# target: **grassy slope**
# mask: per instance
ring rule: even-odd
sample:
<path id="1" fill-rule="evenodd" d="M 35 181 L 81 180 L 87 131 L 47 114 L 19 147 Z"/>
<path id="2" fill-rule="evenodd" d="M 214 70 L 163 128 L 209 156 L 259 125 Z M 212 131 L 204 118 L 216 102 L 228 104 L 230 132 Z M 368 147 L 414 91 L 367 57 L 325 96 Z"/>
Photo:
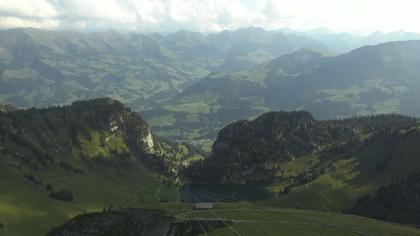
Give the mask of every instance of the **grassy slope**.
<path id="1" fill-rule="evenodd" d="M 419 170 L 413 167 L 420 166 L 420 159 L 415 157 L 420 156 L 420 151 L 416 144 L 418 141 L 418 130 L 405 134 L 403 140 L 388 148 L 382 144 L 375 144 L 368 148 L 362 148 L 356 152 L 336 162 L 328 168 L 325 174 L 321 175 L 313 181 L 304 185 L 293 188 L 291 192 L 287 195 L 282 195 L 260 202 L 264 204 L 282 207 L 297 207 L 310 208 L 322 210 L 332 210 L 339 211 L 348 207 L 356 200 L 360 197 L 375 191 L 380 187 L 400 178 L 409 176 Z M 286 163 L 283 169 L 289 170 L 283 176 L 293 176 L 304 171 L 310 167 L 310 163 L 314 163 L 322 157 L 316 156 L 311 156 Z M 288 184 L 285 182 L 280 182 L 270 188 L 270 190 L 276 192 L 281 191 Z M 392 157 L 391 159 L 382 170 L 377 170 L 376 167 L 379 162 L 385 162 L 388 157 Z"/>
<path id="2" fill-rule="evenodd" d="M 23 172 L 13 168 L 5 162 L 0 162 L 0 172 L 3 176 L 0 180 L 0 222 L 6 226 L 1 232 L 7 235 L 42 235 L 52 227 L 62 223 L 69 218 L 85 211 L 100 211 L 103 207 L 114 206 L 123 206 L 157 208 L 166 208 L 171 215 L 179 212 L 183 205 L 174 203 L 178 199 L 176 187 L 168 188 L 160 187 L 162 180 L 139 165 L 123 168 L 90 166 L 76 158 L 70 163 L 84 170 L 85 176 L 54 166 L 31 171 L 31 173 L 42 181 L 43 186 L 49 181 L 57 189 L 63 188 L 72 190 L 76 200 L 72 203 L 63 202 L 50 199 L 44 187 L 35 187 L 23 178 Z M 419 166 L 419 160 L 412 158 L 420 155 L 416 145 L 417 135 L 407 135 L 403 143 L 397 143 L 393 156 L 398 157 L 393 159 L 381 173 L 373 171 L 378 162 L 384 159 L 387 149 L 377 144 L 368 149 L 361 149 L 352 155 L 337 162 L 323 175 L 311 183 L 300 187 L 294 188 L 289 195 L 265 201 L 260 203 L 281 207 L 294 207 L 298 205 L 306 208 L 329 209 L 343 209 L 349 196 L 356 198 L 358 194 L 363 194 L 395 178 L 410 174 L 414 166 Z M 81 136 L 84 156 L 91 157 L 95 153 L 102 153 L 106 156 L 110 154 L 112 150 L 125 150 L 118 135 L 112 139 L 104 146 L 100 144 L 97 134 L 91 133 L 89 140 Z M 287 175 L 295 175 L 305 170 L 312 163 L 303 159 L 298 159 L 294 162 L 289 164 Z M 368 232 L 381 232 L 376 230 L 387 225 L 369 223 L 367 227 Z M 317 229 L 321 224 L 316 222 L 317 226 L 313 229 L 304 227 L 298 229 L 324 233 L 323 228 Z M 240 230 L 248 231 L 249 223 L 238 223 Z M 277 223 L 263 222 L 272 225 L 271 233 L 278 229 L 282 232 Z M 168 198 L 171 204 L 160 204 L 157 198 Z M 255 207 L 251 206 L 251 210 L 246 212 L 245 216 L 252 216 Z M 230 209 L 220 214 L 233 214 L 238 210 Z M 56 160 L 65 160 L 66 157 L 55 154 Z M 390 227 L 389 232 L 398 232 L 399 228 Z M 304 217 L 297 224 L 309 221 Z M 327 221 L 333 221 L 334 216 L 330 218 L 324 217 Z M 324 213 L 313 213 L 321 218 Z M 21 152 L 26 152 L 22 149 L 11 149 Z M 261 213 L 253 218 L 259 220 Z M 313 161 L 321 157 L 313 156 Z M 281 183 L 273 188 L 281 188 Z M 103 133 L 104 138 L 111 135 Z M 356 165 L 360 171 L 355 172 Z M 360 221 L 356 221 L 355 225 L 359 225 Z M 332 233 L 338 233 L 332 229 Z M 154 195 L 159 192 L 158 197 Z M 302 233 L 306 231 L 296 231 Z"/>
<path id="3" fill-rule="evenodd" d="M 136 159 L 138 155 L 129 151 L 128 142 L 125 138 L 123 130 L 119 129 L 112 132 L 105 128 L 99 128 L 92 123 L 100 123 L 101 119 L 96 120 L 89 124 L 89 118 L 79 119 L 78 112 L 67 116 L 67 122 L 61 123 L 59 110 L 52 110 L 43 112 L 44 118 L 27 111 L 11 116 L 25 124 L 22 129 L 19 142 L 12 138 L 0 138 L 0 222 L 5 226 L 0 232 L 9 235 L 43 235 L 52 227 L 63 223 L 71 217 L 86 211 L 99 211 L 106 207 L 144 206 L 148 204 L 159 204 L 159 198 L 177 201 L 177 187 L 158 187 L 164 182 L 164 178 L 144 167 L 142 163 Z M 47 182 L 51 184 L 56 192 L 62 189 L 70 190 L 74 196 L 74 202 L 63 202 L 48 197 L 49 193 L 46 189 Z M 36 184 L 23 177 L 29 174 L 40 180 L 43 184 Z M 9 117 L 1 115 L 2 129 L 10 124 Z M 74 134 L 76 142 L 71 143 L 69 138 L 73 135 L 68 126 L 78 127 Z M 96 112 L 92 111 L 92 116 L 105 117 L 107 112 L 100 110 Z M 126 123 L 130 117 L 125 113 Z M 140 123 L 135 123 L 138 132 Z M 67 109 L 68 114 L 73 111 Z M 116 112 L 114 115 L 124 114 Z M 159 194 L 155 195 L 159 188 Z M 162 146 L 167 144 L 161 142 Z"/>
<path id="4" fill-rule="evenodd" d="M 101 211 L 104 207 L 113 206 L 155 208 L 167 209 L 168 214 L 173 215 L 180 219 L 187 219 L 205 218 L 216 219 L 220 218 L 234 220 L 233 229 L 244 235 L 277 235 L 281 234 L 294 235 L 420 235 L 418 230 L 396 224 L 382 222 L 361 217 L 307 210 L 287 209 L 266 206 L 259 207 L 250 203 L 217 203 L 214 212 L 204 211 L 192 212 L 189 206 L 178 203 L 176 187 L 166 188 L 161 188 L 158 197 L 167 198 L 171 203 L 162 203 L 154 196 L 161 183 L 160 179 L 141 167 L 131 170 L 97 169 L 82 176 L 69 171 L 57 178 L 57 172 L 64 172 L 60 169 L 52 169 L 48 173 L 34 172 L 33 174 L 44 182 L 51 182 L 54 186 L 71 189 L 75 196 L 75 201 L 70 203 L 50 199 L 44 189 L 35 189 L 31 183 L 24 180 L 20 173 L 2 164 L 0 168 L 2 175 L 0 182 L 2 189 L 0 193 L 0 221 L 5 225 L 5 229 L 0 233 L 6 235 L 43 235 L 52 227 L 60 224 L 72 217 L 85 211 Z M 232 235 L 231 228 L 220 228 L 210 235 Z M 313 193 L 306 196 L 313 198 L 313 204 L 319 204 L 322 200 L 317 201 Z M 284 207 L 293 207 L 297 205 L 286 201 L 282 203 Z M 292 195 L 296 190 L 291 191 L 291 199 L 296 195 Z M 316 181 L 321 182 L 323 177 Z"/>
<path id="5" fill-rule="evenodd" d="M 188 211 L 183 214 L 178 214 L 178 217 L 183 218 L 195 219 L 200 218 L 230 220 L 234 222 L 232 226 L 218 229 L 209 235 L 238 235 L 235 231 L 241 235 L 300 235 L 318 235 L 322 236 L 335 235 L 416 235 L 420 235 L 420 230 L 396 224 L 383 222 L 362 217 L 333 213 L 327 213 L 310 210 L 284 209 L 274 208 L 264 208 L 242 203 L 236 203 L 234 204 L 216 204 L 215 209 L 211 211 Z"/>
<path id="6" fill-rule="evenodd" d="M 192 211 L 191 205 L 173 202 L 158 204 L 152 203 L 140 206 L 146 208 L 157 208 L 165 210 L 168 215 L 175 216 L 179 221 L 201 219 L 230 221 L 233 223 L 228 227 L 220 228 L 213 232 L 203 232 L 203 235 L 237 235 L 236 232 L 243 236 L 250 235 L 319 235 L 325 236 L 332 235 L 369 235 L 373 236 L 380 235 L 420 235 L 420 230 L 408 226 L 380 221 L 363 217 L 334 213 L 329 213 L 310 210 L 279 208 L 260 207 L 246 202 L 228 203 L 216 203 L 213 210 Z"/>
<path id="7" fill-rule="evenodd" d="M 0 163 L 0 171 L 2 175 L 0 182 L 2 189 L 0 193 L 0 221 L 6 227 L 0 232 L 9 235 L 44 235 L 51 227 L 59 225 L 74 216 L 85 212 L 100 211 L 105 207 L 111 206 L 116 207 L 142 207 L 159 205 L 159 200 L 154 196 L 162 180 L 148 171 L 139 166 L 127 170 L 121 169 L 96 169 L 92 171 L 87 171 L 82 175 L 60 169 L 49 169 L 48 172 L 34 171 L 33 174 L 43 182 L 43 186 L 37 187 L 23 178 L 20 172 Z M 71 189 L 75 198 L 73 202 L 65 202 L 52 199 L 48 197 L 48 192 L 44 189 L 46 181 L 50 183 L 57 189 Z M 162 187 L 158 196 L 173 201 L 177 200 L 176 186 L 168 188 Z"/>
<path id="8" fill-rule="evenodd" d="M 70 203 L 49 199 L 44 188 L 36 188 L 24 179 L 21 173 L 3 164 L 0 168 L 2 175 L 0 182 L 2 189 L 0 193 L 0 220 L 5 226 L 0 235 L 43 235 L 52 227 L 60 224 L 72 217 L 85 211 L 101 211 L 104 207 L 113 206 L 155 208 L 167 209 L 168 214 L 173 215 L 180 219 L 187 219 L 205 218 L 216 219 L 220 218 L 234 220 L 233 229 L 244 235 L 277 235 L 281 234 L 292 235 L 414 235 L 420 235 L 420 231 L 409 227 L 353 216 L 309 210 L 283 209 L 275 207 L 259 207 L 250 203 L 217 203 L 214 212 L 205 211 L 192 212 L 189 206 L 178 203 L 177 190 L 176 186 L 169 188 L 161 187 L 158 196 L 162 198 L 167 198 L 171 203 L 162 203 L 154 196 L 162 181 L 156 176 L 139 166 L 129 170 L 106 169 L 97 168 L 93 171 L 88 171 L 83 175 L 76 174 L 70 171 L 65 172 L 61 169 L 52 169 L 47 172 L 37 171 L 32 172 L 44 183 L 48 182 L 57 187 L 71 189 L 75 196 L 75 201 Z M 282 199 L 281 207 L 294 207 L 307 199 L 298 199 L 299 188 L 292 190 L 288 199 Z M 326 199 L 318 198 L 308 189 L 305 196 L 312 199 L 308 204 L 323 204 Z M 323 176 L 307 187 L 309 188 L 316 187 L 317 191 L 325 191 L 315 185 L 335 181 Z M 212 235 L 233 235 L 231 229 L 227 227 L 216 230 Z"/>

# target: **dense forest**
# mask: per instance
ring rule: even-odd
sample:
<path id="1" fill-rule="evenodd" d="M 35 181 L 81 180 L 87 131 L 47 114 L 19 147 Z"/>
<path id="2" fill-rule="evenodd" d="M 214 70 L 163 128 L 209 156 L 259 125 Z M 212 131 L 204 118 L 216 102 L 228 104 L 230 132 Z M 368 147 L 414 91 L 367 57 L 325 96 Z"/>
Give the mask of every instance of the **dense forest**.
<path id="1" fill-rule="evenodd" d="M 399 181 L 394 182 L 386 186 L 380 187 L 376 193 L 360 198 L 353 207 L 346 210 L 347 213 L 355 214 L 387 221 L 418 225 L 420 224 L 420 172 L 406 178 L 404 178 Z"/>

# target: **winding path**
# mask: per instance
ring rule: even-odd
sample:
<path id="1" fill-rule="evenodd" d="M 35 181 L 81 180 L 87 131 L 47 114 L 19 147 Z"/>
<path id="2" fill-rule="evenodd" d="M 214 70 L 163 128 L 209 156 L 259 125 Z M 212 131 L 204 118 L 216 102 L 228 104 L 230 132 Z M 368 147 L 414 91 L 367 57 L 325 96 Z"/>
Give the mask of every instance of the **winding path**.
<path id="1" fill-rule="evenodd" d="M 142 191 L 143 191 L 143 190 L 147 185 L 140 187 L 134 194 L 134 198 L 132 202 L 131 202 L 124 207 L 128 208 L 126 207 L 134 206 L 137 202 L 138 198 L 138 194 Z"/>
<path id="2" fill-rule="evenodd" d="M 163 184 L 162 184 L 158 186 L 156 192 L 153 196 L 159 200 L 160 202 L 161 200 L 161 198 L 159 196 L 160 191 L 163 186 Z"/>

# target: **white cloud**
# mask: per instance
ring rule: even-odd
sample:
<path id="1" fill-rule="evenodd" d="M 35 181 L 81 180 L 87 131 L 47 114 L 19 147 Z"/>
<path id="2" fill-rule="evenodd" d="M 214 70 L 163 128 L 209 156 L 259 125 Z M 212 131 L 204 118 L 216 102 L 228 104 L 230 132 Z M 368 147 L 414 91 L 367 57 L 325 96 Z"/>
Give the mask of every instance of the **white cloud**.
<path id="1" fill-rule="evenodd" d="M 206 32 L 250 26 L 260 26 L 270 29 L 277 29 L 283 27 L 288 27 L 296 29 L 306 29 L 321 26 L 325 26 L 337 31 L 366 30 L 380 30 L 384 31 L 403 30 L 420 32 L 420 26 L 417 22 L 417 12 L 420 7 L 420 1 L 416 0 L 315 0 L 156 0 L 0 0 L 0 27 L 5 28 L 20 27 L 53 28 L 80 30 L 96 30 L 109 29 L 125 31 L 129 30 L 150 31 L 174 31 L 182 29 Z"/>
<path id="2" fill-rule="evenodd" d="M 319 26 L 324 26 L 339 31 L 365 30 L 372 31 L 376 30 L 387 31 L 403 30 L 420 32 L 420 24 L 418 24 L 418 9 L 420 9 L 420 1 L 416 0 L 401 0 L 397 1 L 393 0 L 320 0 L 315 1 L 311 0 L 278 0 L 277 2 L 282 6 L 285 14 L 289 14 L 291 17 L 290 25 L 295 28 L 313 28 Z"/>
<path id="3" fill-rule="evenodd" d="M 120 1 L 114 0 L 102 0 L 98 1 L 90 0 L 56 0 L 54 5 L 61 16 L 73 18 L 78 18 L 83 20 L 90 19 L 103 20 L 114 21 L 118 21 L 122 23 L 133 23 L 135 19 L 135 11 L 132 10 L 127 6 Z"/>
<path id="4" fill-rule="evenodd" d="M 0 16 L 5 17 L 5 16 L 22 17 L 41 18 L 56 17 L 57 13 L 54 7 L 50 3 L 45 0 L 28 1 L 26 0 L 0 0 Z"/>
<path id="5" fill-rule="evenodd" d="M 29 19 L 17 17 L 5 16 L 7 17 L 0 17 L 0 28 L 10 28 L 29 27 L 33 28 L 50 29 L 55 29 L 59 28 L 59 22 L 58 20 L 50 19 Z"/>

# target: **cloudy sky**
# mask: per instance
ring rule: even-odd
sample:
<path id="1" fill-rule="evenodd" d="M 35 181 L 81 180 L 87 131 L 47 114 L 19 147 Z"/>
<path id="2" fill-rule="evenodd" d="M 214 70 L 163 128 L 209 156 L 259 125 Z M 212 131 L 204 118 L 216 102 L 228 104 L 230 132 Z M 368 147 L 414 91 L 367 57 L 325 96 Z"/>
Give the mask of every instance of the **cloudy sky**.
<path id="1" fill-rule="evenodd" d="M 54 29 L 88 31 L 106 30 L 110 29 L 120 31 L 152 31 L 169 32 L 181 29 L 204 32 L 210 32 L 252 26 L 261 26 L 268 29 L 276 29 L 287 27 L 297 30 L 306 30 L 322 26 L 338 31 L 366 32 L 379 30 L 385 32 L 401 30 L 420 32 L 420 0 L 0 0 L 0 28 L 29 27 L 47 29 Z"/>

